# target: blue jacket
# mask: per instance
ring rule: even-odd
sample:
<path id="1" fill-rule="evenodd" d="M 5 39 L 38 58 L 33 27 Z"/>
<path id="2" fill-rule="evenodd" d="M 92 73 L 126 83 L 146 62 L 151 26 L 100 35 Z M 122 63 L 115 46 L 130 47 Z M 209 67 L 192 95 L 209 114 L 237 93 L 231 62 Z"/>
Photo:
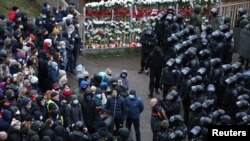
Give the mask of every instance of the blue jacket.
<path id="1" fill-rule="evenodd" d="M 127 118 L 130 119 L 139 119 L 140 117 L 141 112 L 144 110 L 144 105 L 142 101 L 139 97 L 136 96 L 136 97 L 132 99 L 128 97 L 126 98 L 127 114 Z"/>
<path id="2" fill-rule="evenodd" d="M 123 97 L 119 96 L 115 97 L 109 97 L 107 100 L 107 102 L 105 108 L 106 109 L 110 112 L 108 113 L 115 118 L 120 118 L 125 119 L 126 111 L 126 106 L 125 99 Z"/>

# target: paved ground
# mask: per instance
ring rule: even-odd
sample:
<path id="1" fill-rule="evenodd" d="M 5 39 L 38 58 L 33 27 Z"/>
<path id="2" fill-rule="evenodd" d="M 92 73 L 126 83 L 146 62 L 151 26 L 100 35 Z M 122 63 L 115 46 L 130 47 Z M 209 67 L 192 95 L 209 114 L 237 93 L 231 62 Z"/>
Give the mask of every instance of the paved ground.
<path id="1" fill-rule="evenodd" d="M 105 71 L 106 68 L 111 68 L 113 72 L 113 76 L 115 76 L 119 74 L 121 70 L 126 69 L 128 72 L 128 78 L 130 82 L 130 88 L 135 89 L 144 102 L 145 108 L 144 112 L 141 115 L 141 128 L 140 126 L 141 132 L 141 140 L 144 141 L 152 141 L 152 133 L 150 127 L 150 116 L 151 110 L 149 104 L 148 94 L 149 92 L 148 88 L 149 82 L 149 77 L 144 74 L 138 74 L 139 67 L 140 61 L 140 57 L 124 57 L 102 58 L 90 58 L 82 57 L 82 56 L 78 59 L 78 63 L 82 63 L 90 74 L 90 76 L 101 71 Z M 70 83 L 73 88 L 77 88 L 77 85 L 76 76 L 70 75 L 69 79 Z M 239 60 L 238 59 L 238 54 L 234 54 L 233 57 L 233 61 Z M 134 133 L 132 130 L 132 134 L 134 141 L 135 141 Z"/>
<path id="2" fill-rule="evenodd" d="M 103 71 L 108 67 L 112 69 L 113 73 L 113 75 L 118 75 L 121 70 L 126 69 L 128 72 L 128 78 L 130 82 L 130 88 L 134 89 L 136 90 L 138 95 L 142 98 L 143 101 L 145 106 L 145 110 L 144 111 L 141 115 L 141 128 L 140 126 L 141 132 L 141 140 L 144 141 L 152 141 L 152 135 L 150 127 L 150 114 L 151 110 L 149 105 L 148 92 L 149 77 L 143 74 L 138 74 L 139 67 L 140 57 L 131 57 L 127 58 L 123 57 L 109 58 L 90 58 L 80 57 L 78 61 L 80 63 L 84 64 L 84 65 L 89 72 L 91 77 L 94 73 L 96 73 L 102 71 Z M 73 77 L 70 77 L 70 82 L 73 87 L 76 88 L 77 84 L 75 79 L 77 78 Z M 134 133 L 132 133 L 133 135 L 134 137 Z"/>

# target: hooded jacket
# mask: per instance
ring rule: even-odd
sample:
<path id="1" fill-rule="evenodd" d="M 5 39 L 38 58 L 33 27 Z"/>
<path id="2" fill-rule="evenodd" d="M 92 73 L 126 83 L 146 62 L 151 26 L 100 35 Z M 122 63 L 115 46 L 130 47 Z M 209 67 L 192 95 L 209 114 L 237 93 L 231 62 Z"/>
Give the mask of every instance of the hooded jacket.
<path id="1" fill-rule="evenodd" d="M 72 95 L 71 98 L 71 100 L 69 104 L 67 105 L 65 113 L 65 122 L 66 126 L 71 126 L 71 125 L 76 123 L 78 121 L 83 121 L 83 116 L 82 112 L 81 105 L 79 102 L 78 97 L 76 95 Z M 75 100 L 78 100 L 78 103 L 74 103 Z"/>
<path id="2" fill-rule="evenodd" d="M 127 70 L 122 70 L 122 71 L 118 77 L 117 78 L 118 80 L 122 80 L 122 83 L 126 90 L 130 89 L 129 88 L 129 81 L 127 77 L 128 75 Z"/>
<path id="3" fill-rule="evenodd" d="M 7 132 L 9 130 L 11 117 L 11 112 L 7 110 L 3 110 L 2 113 L 2 117 L 0 119 L 0 131 L 6 131 Z"/>
<path id="4" fill-rule="evenodd" d="M 115 118 L 121 119 L 125 119 L 126 111 L 126 106 L 125 99 L 122 97 L 118 95 L 116 96 L 118 97 L 114 97 L 112 96 L 107 99 L 107 102 L 105 108 L 106 109 L 110 112 L 108 113 Z"/>
<path id="5" fill-rule="evenodd" d="M 92 99 L 92 94 L 91 92 L 87 90 L 84 96 L 84 98 L 82 102 L 81 103 L 83 116 L 85 124 L 88 128 L 88 126 L 93 126 L 93 124 L 96 120 L 97 116 L 96 113 L 95 109 L 96 111 L 96 106 L 94 101 Z M 88 96 L 91 96 L 91 100 L 90 101 L 88 100 L 87 99 Z"/>
<path id="6" fill-rule="evenodd" d="M 127 119 L 139 119 L 140 117 L 141 112 L 144 110 L 144 106 L 142 101 L 138 96 L 137 98 L 136 94 L 134 98 L 130 98 L 129 95 L 126 99 L 127 113 Z"/>

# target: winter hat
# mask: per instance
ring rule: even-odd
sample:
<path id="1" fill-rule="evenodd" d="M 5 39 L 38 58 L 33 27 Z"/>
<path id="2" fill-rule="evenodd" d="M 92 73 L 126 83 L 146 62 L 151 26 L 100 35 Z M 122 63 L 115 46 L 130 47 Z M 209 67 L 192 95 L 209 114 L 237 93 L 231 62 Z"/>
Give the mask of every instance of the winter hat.
<path id="1" fill-rule="evenodd" d="M 66 25 L 69 26 L 72 24 L 71 19 L 69 19 L 69 18 L 65 20 Z"/>
<path id="2" fill-rule="evenodd" d="M 129 93 L 129 94 L 137 96 L 136 95 L 136 91 L 132 89 L 131 89 Z"/>
<path id="3" fill-rule="evenodd" d="M 33 61 L 30 59 L 28 59 L 26 64 L 27 68 L 28 66 L 32 66 L 33 65 Z"/>
<path id="4" fill-rule="evenodd" d="M 88 86 L 89 84 L 89 82 L 84 80 L 82 80 L 80 84 L 80 88 L 83 88 Z"/>
<path id="5" fill-rule="evenodd" d="M 9 108 L 10 105 L 11 107 L 11 103 L 7 101 L 6 100 L 3 104 L 3 108 Z"/>
<path id="6" fill-rule="evenodd" d="M 89 76 L 89 72 L 88 71 L 84 71 L 83 75 L 84 77 Z"/>
<path id="7" fill-rule="evenodd" d="M 38 78 L 35 76 L 31 76 L 30 79 L 30 83 L 33 84 L 34 84 L 38 82 Z"/>
<path id="8" fill-rule="evenodd" d="M 11 112 L 8 110 L 3 110 L 2 113 L 2 119 L 6 121 L 10 121 L 11 117 Z"/>
<path id="9" fill-rule="evenodd" d="M 61 125 L 57 125 L 54 130 L 57 136 L 64 137 L 65 133 L 65 130 L 63 126 Z"/>
<path id="10" fill-rule="evenodd" d="M 100 94 L 102 94 L 103 93 L 101 89 L 99 88 L 97 88 L 95 92 L 95 95 Z"/>
<path id="11" fill-rule="evenodd" d="M 41 112 L 39 111 L 35 111 L 34 114 L 34 120 L 39 120 L 39 121 L 43 119 L 43 116 Z"/>
<path id="12" fill-rule="evenodd" d="M 36 121 L 32 123 L 31 128 L 33 130 L 38 133 L 40 132 L 42 126 L 42 122 L 38 121 Z"/>
<path id="13" fill-rule="evenodd" d="M 48 51 L 49 49 L 52 45 L 52 40 L 50 39 L 45 39 L 43 45 L 43 50 Z"/>
<path id="14" fill-rule="evenodd" d="M 51 140 L 50 136 L 43 136 L 41 141 L 51 141 Z"/>
<path id="15" fill-rule="evenodd" d="M 122 70 L 121 74 L 120 75 L 121 78 L 126 78 L 128 74 L 127 75 L 127 70 Z"/>
<path id="16" fill-rule="evenodd" d="M 65 75 L 66 75 L 66 71 L 64 70 L 59 70 L 59 78 L 60 78 Z"/>
<path id="17" fill-rule="evenodd" d="M 163 128 L 167 129 L 169 126 L 169 121 L 167 120 L 163 120 L 162 122 L 161 120 L 160 126 Z"/>
<path id="18" fill-rule="evenodd" d="M 23 106 L 27 105 L 31 100 L 31 99 L 27 97 L 23 97 L 22 100 L 22 102 Z"/>
<path id="19" fill-rule="evenodd" d="M 52 91 L 51 93 L 51 97 L 54 97 L 58 95 L 58 92 L 56 91 Z"/>
<path id="20" fill-rule="evenodd" d="M 59 83 L 62 85 L 66 84 L 68 81 L 67 77 L 68 76 L 64 75 L 59 79 Z"/>
<path id="21" fill-rule="evenodd" d="M 13 6 L 12 9 L 13 11 L 17 11 L 19 8 L 17 6 Z"/>
<path id="22" fill-rule="evenodd" d="M 55 62 L 51 62 L 51 67 L 55 69 L 58 69 L 58 64 Z"/>
<path id="23" fill-rule="evenodd" d="M 62 92 L 63 94 L 63 95 L 67 96 L 71 96 L 73 93 L 74 92 L 70 89 L 65 88 L 65 90 L 64 88 Z"/>

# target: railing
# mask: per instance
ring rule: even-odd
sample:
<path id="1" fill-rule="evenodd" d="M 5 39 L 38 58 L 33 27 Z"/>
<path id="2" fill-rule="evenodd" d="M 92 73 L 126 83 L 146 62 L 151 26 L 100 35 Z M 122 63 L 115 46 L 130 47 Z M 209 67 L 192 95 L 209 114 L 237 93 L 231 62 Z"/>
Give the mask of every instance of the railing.
<path id="1" fill-rule="evenodd" d="M 222 6 L 222 17 L 228 16 L 226 17 L 231 17 L 231 27 L 234 27 L 235 22 L 238 17 L 238 9 L 242 7 L 243 8 L 247 9 L 247 13 L 249 16 L 250 12 L 250 1 L 242 1 L 244 2 L 240 2 L 224 3 Z"/>

